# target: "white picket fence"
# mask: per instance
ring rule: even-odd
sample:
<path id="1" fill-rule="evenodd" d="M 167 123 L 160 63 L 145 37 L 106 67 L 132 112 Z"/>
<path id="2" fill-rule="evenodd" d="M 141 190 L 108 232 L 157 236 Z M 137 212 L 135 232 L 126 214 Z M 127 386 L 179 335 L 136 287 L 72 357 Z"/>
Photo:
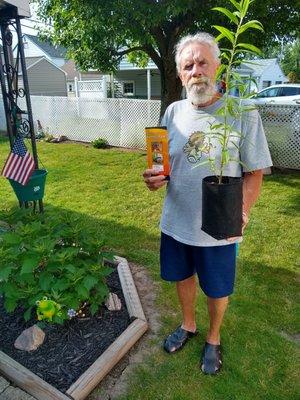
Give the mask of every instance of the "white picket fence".
<path id="1" fill-rule="evenodd" d="M 144 127 L 149 126 L 155 126 L 159 124 L 160 100 L 117 99 L 77 98 L 31 96 L 33 116 L 35 123 L 39 120 L 44 130 L 57 137 L 63 135 L 72 140 L 89 142 L 98 138 L 105 138 L 111 146 L 145 149 L 145 140 Z M 278 167 L 300 169 L 300 105 L 273 105 L 259 106 L 259 111 L 262 118 L 265 131 L 274 165 Z M 2 99 L 0 96 L 0 130 L 6 130 L 6 124 Z M 20 108 L 24 105 L 20 101 Z"/>
<path id="2" fill-rule="evenodd" d="M 43 130 L 56 137 L 63 135 L 68 137 L 71 140 L 89 142 L 99 138 L 105 139 L 113 146 L 133 148 L 145 148 L 145 137 L 144 128 L 147 126 L 157 126 L 159 122 L 160 108 L 160 100 L 116 99 L 80 98 L 31 96 L 31 101 L 34 121 L 40 120 Z M 0 99 L 0 129 L 6 129 L 2 99 Z M 22 109 L 23 103 L 20 98 L 19 105 Z"/>

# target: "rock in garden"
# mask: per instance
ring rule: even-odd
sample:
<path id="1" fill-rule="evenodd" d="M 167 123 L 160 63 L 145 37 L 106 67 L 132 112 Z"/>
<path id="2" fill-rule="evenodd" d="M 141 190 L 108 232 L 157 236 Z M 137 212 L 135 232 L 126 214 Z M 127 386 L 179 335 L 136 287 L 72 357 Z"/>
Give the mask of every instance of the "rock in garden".
<path id="1" fill-rule="evenodd" d="M 15 348 L 26 351 L 31 351 L 35 350 L 43 343 L 45 338 L 45 334 L 43 330 L 38 327 L 37 325 L 33 325 L 33 326 L 25 330 L 19 335 L 14 344 Z"/>
<path id="2" fill-rule="evenodd" d="M 106 307 L 109 309 L 107 310 L 114 311 L 121 310 L 121 302 L 117 294 L 113 293 L 109 293 L 108 297 L 105 303 Z"/>

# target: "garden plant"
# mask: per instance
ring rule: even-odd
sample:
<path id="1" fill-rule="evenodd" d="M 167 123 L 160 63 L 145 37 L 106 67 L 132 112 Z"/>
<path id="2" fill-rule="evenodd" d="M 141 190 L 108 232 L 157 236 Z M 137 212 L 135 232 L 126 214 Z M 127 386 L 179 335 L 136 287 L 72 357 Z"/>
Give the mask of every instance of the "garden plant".
<path id="1" fill-rule="evenodd" d="M 7 312 L 13 312 L 18 306 L 24 308 L 24 320 L 29 320 L 34 312 L 38 320 L 56 323 L 61 323 L 76 316 L 83 306 L 90 314 L 94 315 L 104 301 L 108 293 L 108 288 L 105 282 L 105 277 L 111 273 L 112 269 L 104 264 L 104 258 L 108 259 L 110 255 L 102 251 L 103 242 L 92 239 L 76 220 L 72 220 L 63 214 L 58 217 L 33 215 L 28 211 L 21 211 L 17 213 L 20 219 L 16 224 L 12 225 L 10 230 L 1 234 L 0 239 L 0 257 L 1 261 L 0 276 L 0 292 L 4 297 L 4 305 Z"/>

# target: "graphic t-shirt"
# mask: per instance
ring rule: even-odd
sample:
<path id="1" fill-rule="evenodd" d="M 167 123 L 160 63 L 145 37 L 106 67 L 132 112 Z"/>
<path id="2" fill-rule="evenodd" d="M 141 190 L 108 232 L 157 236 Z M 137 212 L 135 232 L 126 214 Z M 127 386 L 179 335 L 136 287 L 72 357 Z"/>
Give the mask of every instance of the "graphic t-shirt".
<path id="1" fill-rule="evenodd" d="M 169 134 L 170 178 L 167 188 L 160 225 L 162 232 L 185 244 L 197 246 L 217 246 L 231 244 L 226 240 L 217 240 L 201 230 L 202 218 L 202 179 L 207 176 L 214 175 L 210 168 L 209 164 L 200 165 L 207 160 L 209 156 L 220 160 L 220 143 L 206 134 L 210 131 L 210 126 L 218 121 L 223 122 L 222 117 L 215 114 L 222 104 L 222 97 L 213 104 L 207 107 L 195 108 L 188 99 L 172 103 L 167 109 L 161 122 L 161 126 L 166 126 Z M 272 165 L 272 162 L 260 117 L 256 109 L 246 113 L 241 120 L 231 120 L 226 122 L 231 124 L 237 132 L 242 132 L 242 138 L 238 134 L 230 139 L 229 152 L 231 158 L 242 162 L 244 172 L 266 168 Z M 242 174 L 242 166 L 237 162 L 231 160 L 226 167 L 224 175 L 239 178 Z"/>

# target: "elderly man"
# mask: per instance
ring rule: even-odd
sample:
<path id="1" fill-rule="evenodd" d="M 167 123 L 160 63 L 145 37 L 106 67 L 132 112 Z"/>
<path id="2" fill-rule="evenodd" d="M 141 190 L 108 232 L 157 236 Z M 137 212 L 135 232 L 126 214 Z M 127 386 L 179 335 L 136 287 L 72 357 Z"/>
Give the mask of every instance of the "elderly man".
<path id="1" fill-rule="evenodd" d="M 212 174 L 206 164 L 192 169 L 185 152 L 186 146 L 192 135 L 198 132 L 207 132 L 212 118 L 216 118 L 216 113 L 223 100 L 216 87 L 215 77 L 219 62 L 220 51 L 213 37 L 206 33 L 199 33 L 181 39 L 177 45 L 175 58 L 179 75 L 187 94 L 187 99 L 173 103 L 167 109 L 161 123 L 169 131 L 169 147 L 171 170 L 169 183 L 154 170 L 146 170 L 143 175 L 147 187 L 153 192 L 167 184 L 167 190 L 161 220 L 161 277 L 166 280 L 175 282 L 182 312 L 182 324 L 165 339 L 164 348 L 168 353 L 173 353 L 183 347 L 187 340 L 197 335 L 195 314 L 196 288 L 195 274 L 197 274 L 200 286 L 207 298 L 210 326 L 202 352 L 200 367 L 205 374 L 215 374 L 220 371 L 222 360 L 220 340 L 220 329 L 228 301 L 228 296 L 233 293 L 236 257 L 236 244 L 243 238 L 229 238 L 225 240 L 216 240 L 201 230 L 202 178 Z M 243 227 L 247 225 L 250 209 L 258 198 L 262 182 L 262 169 L 271 166 L 272 163 L 260 118 L 256 110 L 249 112 L 243 127 L 245 138 L 236 150 L 236 158 L 240 159 L 247 167 L 242 171 L 239 163 L 231 162 L 226 173 L 230 176 L 244 176 L 243 185 Z M 207 152 L 201 152 L 198 161 L 204 161 L 208 156 Z M 237 129 L 241 129 L 240 121 L 232 121 Z"/>

